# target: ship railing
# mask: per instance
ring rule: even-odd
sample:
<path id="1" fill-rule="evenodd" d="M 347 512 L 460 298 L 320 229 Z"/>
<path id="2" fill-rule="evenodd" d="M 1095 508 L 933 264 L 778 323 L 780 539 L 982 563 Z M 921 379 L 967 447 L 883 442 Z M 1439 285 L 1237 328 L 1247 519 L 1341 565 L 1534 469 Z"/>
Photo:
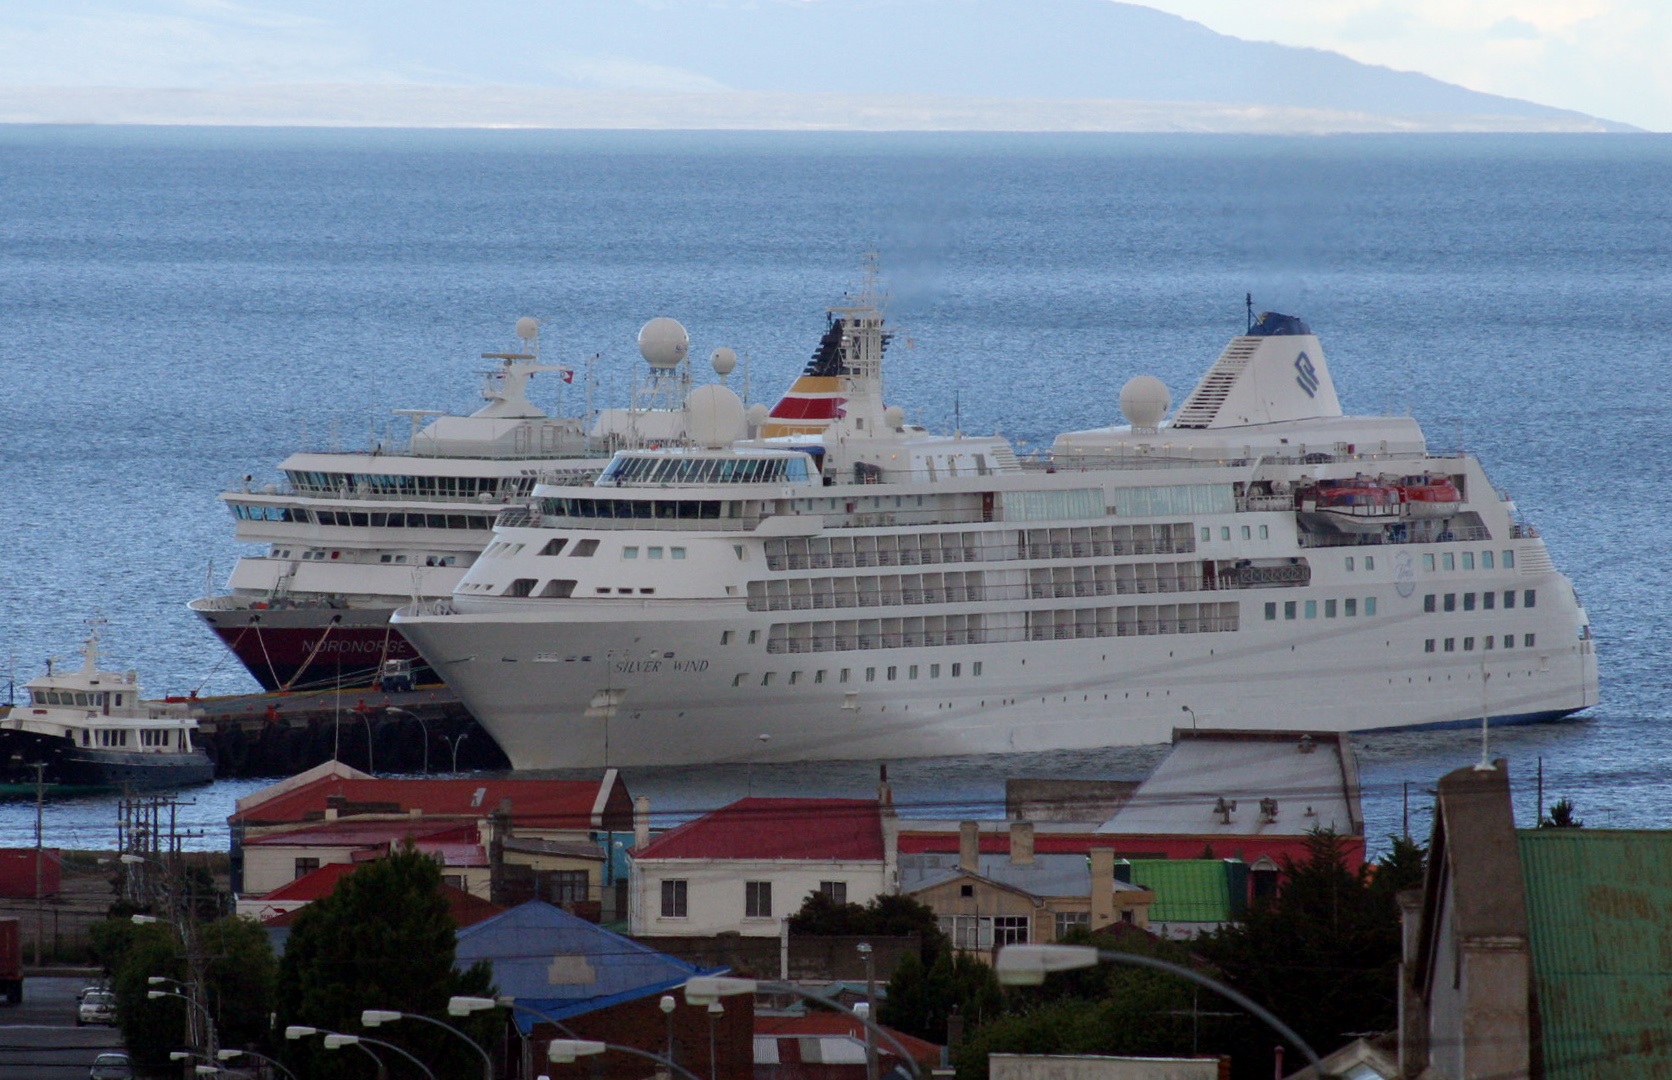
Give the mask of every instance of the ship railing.
<path id="1" fill-rule="evenodd" d="M 1161 453 L 1146 453 L 1111 451 L 1107 453 L 1074 453 L 1053 457 L 1024 458 L 1019 461 L 1025 471 L 1045 473 L 1103 471 L 1118 469 L 1134 470 L 1165 469 L 1246 468 L 1258 461 L 1262 465 L 1301 465 L 1343 463 L 1366 463 L 1461 458 L 1465 452 L 1455 450 L 1420 452 L 1413 451 L 1376 453 L 1322 450 L 1301 455 L 1267 456 L 1229 456 L 1208 458 Z"/>
<path id="2" fill-rule="evenodd" d="M 1517 522 L 1511 524 L 1510 537 L 1514 539 L 1533 539 L 1538 538 L 1542 535 L 1535 526 L 1529 523 Z"/>
<path id="3" fill-rule="evenodd" d="M 399 609 L 399 613 L 406 615 L 429 616 L 450 616 L 458 613 L 456 608 L 451 599 L 446 597 L 418 601 L 407 604 Z"/>

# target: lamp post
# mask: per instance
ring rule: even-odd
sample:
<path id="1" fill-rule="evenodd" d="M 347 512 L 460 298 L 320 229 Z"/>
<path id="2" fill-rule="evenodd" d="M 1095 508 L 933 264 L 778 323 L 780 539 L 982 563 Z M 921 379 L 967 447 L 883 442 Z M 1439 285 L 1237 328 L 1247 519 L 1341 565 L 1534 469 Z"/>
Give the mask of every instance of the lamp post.
<path id="1" fill-rule="evenodd" d="M 1042 985 L 1048 973 L 1091 967 L 1103 962 L 1125 964 L 1167 972 L 1196 983 L 1219 994 L 1251 1013 L 1301 1052 L 1320 1078 L 1326 1075 L 1317 1054 L 1302 1038 L 1266 1009 L 1232 988 L 1183 966 L 1150 957 L 1077 945 L 1005 945 L 1000 951 L 994 968 L 999 982 L 1008 985 Z"/>
<path id="2" fill-rule="evenodd" d="M 724 1013 L 724 1006 L 717 1000 L 712 1000 L 707 1006 L 710 1059 L 710 1080 L 717 1080 L 716 1026 L 718 1018 Z"/>
<path id="3" fill-rule="evenodd" d="M 572 1030 L 550 1015 L 521 1003 L 508 995 L 495 998 L 456 996 L 449 999 L 448 1010 L 450 1015 L 461 1017 L 496 1007 L 502 1007 L 525 1013 L 552 1025 L 572 1042 L 593 1045 L 585 1040 L 578 1040 Z M 697 1075 L 673 1060 L 671 1044 L 671 1015 L 675 1002 L 671 995 L 664 995 L 660 1004 L 664 1012 L 669 1015 L 669 1052 L 666 1057 L 635 1047 L 612 1043 L 595 1043 L 606 1049 L 643 1058 L 677 1071 L 689 1080 L 702 1080 Z M 564 1063 L 555 1058 L 549 1058 L 556 1063 Z M 581 1053 L 594 1053 L 600 1051 L 585 1051 Z"/>
<path id="4" fill-rule="evenodd" d="M 873 1013 L 876 993 L 873 950 L 872 945 L 863 941 L 856 947 L 863 959 L 865 968 L 867 992 L 865 1016 L 869 1017 Z M 878 1060 L 876 1042 L 871 1028 L 867 1025 L 865 1032 L 866 1080 L 878 1080 Z"/>
<path id="5" fill-rule="evenodd" d="M 466 731 L 451 737 L 444 733 L 440 736 L 449 744 L 451 752 L 452 771 L 455 775 L 459 771 L 457 762 L 459 746 L 468 736 L 470 732 Z"/>
<path id="6" fill-rule="evenodd" d="M 384 1023 L 405 1019 L 417 1020 L 431 1024 L 450 1032 L 467 1043 L 483 1059 L 483 1080 L 494 1080 L 492 1060 L 486 1050 L 461 1030 L 440 1020 L 420 1014 L 406 1013 L 394 1010 L 365 1009 L 361 1015 L 361 1024 L 366 1027 L 377 1027 Z"/>
<path id="7" fill-rule="evenodd" d="M 429 738 L 427 725 L 421 717 L 406 709 L 390 706 L 385 709 L 386 715 L 407 717 L 418 722 L 423 732 L 423 773 L 427 776 L 429 769 Z"/>
<path id="8" fill-rule="evenodd" d="M 1189 715 L 1191 720 L 1191 725 L 1193 730 L 1197 729 L 1197 719 L 1196 715 L 1191 707 L 1187 705 L 1182 705 L 1181 710 Z"/>
<path id="9" fill-rule="evenodd" d="M 218 1033 L 212 1014 L 202 1003 L 187 995 L 178 992 L 152 989 L 148 991 L 146 995 L 148 999 L 154 1000 L 167 997 L 178 998 L 202 1013 L 206 1024 L 212 1053 L 218 1051 Z M 152 977 L 148 982 L 155 980 L 160 977 Z"/>
<path id="10" fill-rule="evenodd" d="M 222 1061 L 230 1061 L 240 1056 L 247 1056 L 266 1063 L 282 1072 L 293 1080 L 298 1080 L 294 1073 L 282 1063 L 271 1057 L 251 1050 L 223 1049 L 217 1052 L 217 1058 Z"/>
<path id="11" fill-rule="evenodd" d="M 891 1047 L 914 1077 L 921 1077 L 922 1073 L 918 1063 L 894 1034 L 875 1022 L 874 1018 L 847 1008 L 834 999 L 804 989 L 791 983 L 719 976 L 700 976 L 687 979 L 684 988 L 687 1003 L 694 1006 L 709 1005 L 724 996 L 752 994 L 759 990 L 777 993 L 787 993 L 847 1015 L 861 1024 L 878 1039 Z"/>
<path id="12" fill-rule="evenodd" d="M 318 1034 L 324 1036 L 323 1043 L 326 1049 L 334 1050 L 349 1045 L 356 1046 L 371 1057 L 376 1063 L 379 1080 L 386 1076 L 386 1067 L 380 1057 L 370 1049 L 371 1045 L 379 1046 L 399 1054 L 411 1062 L 431 1080 L 436 1080 L 434 1072 L 422 1061 L 407 1051 L 393 1043 L 364 1036 L 348 1034 L 302 1025 L 291 1025 L 285 1029 L 286 1039 L 295 1040 Z"/>

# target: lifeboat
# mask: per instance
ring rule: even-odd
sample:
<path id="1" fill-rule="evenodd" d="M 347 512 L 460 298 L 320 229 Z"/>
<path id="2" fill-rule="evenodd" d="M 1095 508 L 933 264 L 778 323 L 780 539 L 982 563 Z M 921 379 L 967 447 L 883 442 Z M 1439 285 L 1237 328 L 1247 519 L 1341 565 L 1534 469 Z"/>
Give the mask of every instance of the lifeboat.
<path id="1" fill-rule="evenodd" d="M 1420 517 L 1447 516 L 1458 511 L 1463 500 L 1460 490 L 1451 477 L 1422 476 L 1404 477 L 1397 486 L 1407 514 Z"/>
<path id="2" fill-rule="evenodd" d="M 1304 521 L 1311 525 L 1346 532 L 1377 532 L 1385 524 L 1399 520 L 1403 513 L 1403 501 L 1399 487 L 1362 477 L 1351 480 L 1325 481 L 1299 492 L 1299 507 Z"/>

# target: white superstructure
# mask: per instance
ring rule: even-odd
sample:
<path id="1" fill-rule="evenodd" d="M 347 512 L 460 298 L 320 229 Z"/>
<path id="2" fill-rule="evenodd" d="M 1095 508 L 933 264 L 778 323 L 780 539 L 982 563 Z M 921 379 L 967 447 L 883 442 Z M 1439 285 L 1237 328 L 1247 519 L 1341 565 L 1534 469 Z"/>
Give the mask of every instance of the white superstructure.
<path id="1" fill-rule="evenodd" d="M 833 311 L 845 408 L 821 434 L 742 441 L 740 411 L 711 394 L 693 405 L 692 445 L 619 453 L 592 487 L 545 485 L 499 516 L 492 542 L 446 601 L 406 607 L 393 620 L 521 769 L 972 754 L 1161 742 L 1186 721 L 1208 728 L 1354 730 L 1559 717 L 1596 701 L 1596 666 L 1585 611 L 1539 539 L 1469 455 L 1431 453 L 1412 418 L 1343 416 L 1318 339 L 1300 320 L 1268 314 L 1230 344 L 1169 422 L 1166 387 L 1142 375 L 1121 393 L 1129 424 L 1060 435 L 1047 460 L 1019 462 L 1003 438 L 929 435 L 883 402 L 881 366 L 888 333 L 870 295 Z"/>

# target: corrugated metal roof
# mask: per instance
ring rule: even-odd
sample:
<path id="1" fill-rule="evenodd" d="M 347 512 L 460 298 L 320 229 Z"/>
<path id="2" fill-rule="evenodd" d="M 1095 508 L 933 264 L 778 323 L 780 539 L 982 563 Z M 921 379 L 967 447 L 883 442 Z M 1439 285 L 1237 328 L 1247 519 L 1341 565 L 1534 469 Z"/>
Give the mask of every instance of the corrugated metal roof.
<path id="1" fill-rule="evenodd" d="M 289 823 L 323 815 L 330 797 L 340 797 L 347 804 L 361 806 L 389 805 L 398 813 L 420 812 L 425 815 L 489 816 L 505 801 L 510 801 L 515 821 L 526 825 L 583 830 L 591 828 L 608 797 L 625 798 L 625 790 L 615 793 L 620 778 L 610 769 L 602 781 L 486 778 L 407 779 L 344 777 L 328 773 L 259 801 L 241 800 L 238 811 L 228 819 L 230 824 Z"/>
<path id="2" fill-rule="evenodd" d="M 1130 860 L 1132 883 L 1152 890 L 1156 897 L 1149 910 L 1150 922 L 1185 922 L 1218 923 L 1232 921 L 1240 916 L 1244 905 L 1233 884 L 1237 871 L 1247 872 L 1243 864 L 1225 860 Z"/>
<path id="3" fill-rule="evenodd" d="M 758 859 L 880 861 L 884 858 L 880 805 L 876 800 L 769 798 L 745 798 L 670 830 L 633 854 L 636 860 L 671 859 Z"/>
<path id="4" fill-rule="evenodd" d="M 1554 1080 L 1613 1080 L 1672 1077 L 1672 831 L 1609 831 L 1585 829 L 1519 830 L 1518 835 L 1546 1075 Z"/>
<path id="5" fill-rule="evenodd" d="M 557 1021 L 668 990 L 694 975 L 715 974 L 727 969 L 703 969 L 595 925 L 541 901 L 530 901 L 458 932 L 456 966 L 462 971 L 478 960 L 489 960 L 498 990 Z M 526 1034 L 532 1022 L 526 1013 L 516 1013 L 517 1022 Z"/>
<path id="6" fill-rule="evenodd" d="M 1330 828 L 1348 837 L 1362 833 L 1355 765 L 1346 740 L 1325 733 L 1181 731 L 1173 749 L 1108 822 L 1099 828 L 1099 834 L 1238 836 L 1304 835 L 1316 828 Z M 1262 799 L 1275 800 L 1276 815 L 1262 814 Z M 1221 799 L 1237 806 L 1226 815 L 1216 811 Z"/>

